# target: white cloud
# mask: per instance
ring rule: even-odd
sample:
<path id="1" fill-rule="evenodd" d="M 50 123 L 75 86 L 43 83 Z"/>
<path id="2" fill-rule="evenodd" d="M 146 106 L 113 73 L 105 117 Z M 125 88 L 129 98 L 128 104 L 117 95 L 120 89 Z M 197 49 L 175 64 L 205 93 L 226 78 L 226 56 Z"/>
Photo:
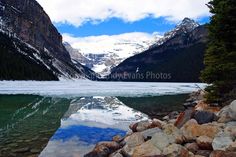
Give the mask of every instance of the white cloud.
<path id="1" fill-rule="evenodd" d="M 210 0 L 37 0 L 43 7 L 53 21 L 59 23 L 68 23 L 76 26 L 80 26 L 86 22 L 97 22 L 106 20 L 113 17 L 121 19 L 127 22 L 132 22 L 137 21 L 150 16 L 157 18 L 160 17 L 165 17 L 167 20 L 176 22 L 181 20 L 185 17 L 196 19 L 209 15 L 209 10 L 205 4 Z"/>
<path id="2" fill-rule="evenodd" d="M 137 52 L 137 46 L 141 46 L 146 47 L 151 43 L 147 43 L 155 40 L 154 35 L 155 37 L 159 37 L 161 36 L 156 33 L 151 34 L 140 32 L 133 32 L 129 33 L 126 33 L 118 35 L 104 35 L 98 36 L 78 37 L 74 37 L 73 35 L 67 34 L 63 34 L 63 40 L 69 43 L 70 43 L 73 48 L 80 49 L 82 53 L 89 54 L 89 53 L 98 54 L 102 54 L 112 52 L 119 49 L 120 50 L 115 53 L 119 56 L 122 57 L 126 57 L 132 55 L 136 50 Z"/>

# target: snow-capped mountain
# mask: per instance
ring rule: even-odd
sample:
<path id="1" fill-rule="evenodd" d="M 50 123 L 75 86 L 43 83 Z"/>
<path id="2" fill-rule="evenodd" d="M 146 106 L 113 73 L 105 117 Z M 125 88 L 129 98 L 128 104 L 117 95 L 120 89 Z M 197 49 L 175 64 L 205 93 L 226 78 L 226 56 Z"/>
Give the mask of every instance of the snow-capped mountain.
<path id="1" fill-rule="evenodd" d="M 206 46 L 208 33 L 207 29 L 205 25 L 200 25 L 189 18 L 185 18 L 181 23 L 176 26 L 173 30 L 164 34 L 164 37 L 159 40 L 147 50 L 139 54 L 133 56 L 127 59 L 117 66 L 113 68 L 111 74 L 107 76 L 107 80 L 132 81 L 139 81 L 172 82 L 196 82 L 200 81 L 199 79 L 201 70 L 204 68 L 203 59 Z"/>
<path id="2" fill-rule="evenodd" d="M 174 29 L 170 31 L 165 33 L 163 37 L 158 40 L 157 41 L 157 42 L 153 44 L 150 48 L 155 47 L 161 45 L 176 35 L 181 34 L 188 33 L 192 31 L 199 26 L 201 25 L 192 19 L 188 18 L 184 18 Z"/>
<path id="3" fill-rule="evenodd" d="M 178 34 L 190 32 L 200 25 L 193 20 L 188 18 L 184 18 L 182 22 L 177 25 L 174 29 L 166 33 L 165 33 L 163 37 L 157 34 L 153 34 L 152 38 L 141 38 L 137 35 L 133 38 L 128 37 L 127 35 L 118 37 L 116 36 L 108 38 L 105 37 L 101 43 L 98 39 L 93 39 L 96 43 L 102 45 L 95 45 L 90 41 L 86 46 L 82 41 L 78 40 L 78 43 L 75 44 L 75 46 L 80 48 L 74 48 L 67 42 L 63 43 L 71 56 L 73 61 L 77 61 L 103 76 L 109 75 L 112 69 L 118 65 L 126 59 L 142 52 L 150 48 L 158 46 L 164 43 L 173 37 Z M 85 40 L 90 40 L 89 38 Z"/>
<path id="4" fill-rule="evenodd" d="M 158 41 L 161 37 L 160 35 L 154 34 L 150 37 L 146 37 L 141 33 L 134 33 L 130 34 L 120 35 L 108 37 L 104 36 L 100 39 L 91 39 L 89 36 L 86 40 L 91 41 L 86 44 L 79 40 L 75 45 L 80 49 L 71 48 L 73 47 L 68 42 L 64 42 L 64 45 L 71 56 L 73 61 L 77 61 L 103 76 L 110 74 L 111 69 L 119 64 L 126 59 L 134 55 L 142 52 Z"/>

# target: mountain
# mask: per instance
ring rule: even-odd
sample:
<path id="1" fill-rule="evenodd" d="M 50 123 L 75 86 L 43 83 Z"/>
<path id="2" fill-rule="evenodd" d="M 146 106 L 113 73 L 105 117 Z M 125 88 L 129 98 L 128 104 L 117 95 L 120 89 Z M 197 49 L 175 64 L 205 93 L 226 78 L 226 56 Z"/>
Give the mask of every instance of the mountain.
<path id="1" fill-rule="evenodd" d="M 0 0 L 0 46 L 1 54 L 0 58 L 1 62 L 0 76 L 0 80 L 57 80 L 61 78 L 71 79 L 82 78 L 90 78 L 95 76 L 95 73 L 77 62 L 76 66 L 71 60 L 70 54 L 67 51 L 62 43 L 62 37 L 55 27 L 53 25 L 50 19 L 41 6 L 34 0 Z"/>
<path id="2" fill-rule="evenodd" d="M 203 60 L 204 52 L 206 48 L 207 36 L 208 35 L 207 31 L 206 26 L 200 26 L 199 24 L 188 18 L 185 18 L 181 23 L 176 26 L 173 30 L 165 34 L 163 38 L 153 45 L 147 50 L 141 53 L 127 59 L 117 66 L 118 67 L 113 68 L 111 74 L 106 77 L 106 80 L 111 80 L 115 81 L 119 80 L 124 81 L 146 81 L 169 82 L 199 82 L 200 71 L 204 68 Z"/>
<path id="3" fill-rule="evenodd" d="M 106 39 L 100 39 L 102 40 L 101 45 L 97 47 L 96 46 L 92 47 L 94 43 L 88 43 L 89 48 L 81 46 L 80 49 L 76 49 L 71 46 L 68 42 L 63 43 L 71 56 L 73 61 L 77 61 L 96 72 L 102 76 L 106 76 L 106 75 L 110 74 L 112 68 L 113 68 L 118 65 L 123 61 L 128 58 L 136 54 L 140 53 L 149 48 L 149 46 L 153 45 L 158 39 L 159 41 L 160 36 L 154 33 L 152 39 L 146 38 L 140 38 L 139 33 L 134 33 L 131 35 L 135 37 L 131 38 L 129 34 L 122 35 L 118 35 L 115 37 L 109 38 L 103 37 Z M 96 44 L 99 44 L 95 38 Z"/>

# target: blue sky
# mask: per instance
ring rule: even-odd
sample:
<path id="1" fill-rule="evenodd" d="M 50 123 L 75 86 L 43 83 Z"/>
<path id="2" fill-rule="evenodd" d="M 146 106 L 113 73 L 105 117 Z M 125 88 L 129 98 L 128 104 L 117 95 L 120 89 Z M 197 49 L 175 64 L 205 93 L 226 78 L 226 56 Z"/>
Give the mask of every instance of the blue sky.
<path id="1" fill-rule="evenodd" d="M 170 30 L 185 17 L 191 18 L 202 24 L 208 22 L 210 14 L 209 9 L 206 5 L 210 0 L 118 0 L 61 0 L 37 0 L 41 5 L 49 16 L 61 34 L 69 34 L 74 37 L 98 36 L 105 35 L 115 35 L 133 32 L 142 32 L 150 34 L 154 32 L 162 33 Z"/>
<path id="2" fill-rule="evenodd" d="M 144 32 L 149 33 L 158 32 L 161 34 L 168 31 L 172 29 L 177 25 L 175 24 L 177 23 L 168 21 L 163 18 L 154 18 L 148 17 L 146 18 L 138 21 L 132 22 L 124 22 L 123 20 L 116 18 L 109 19 L 103 22 L 95 24 L 90 22 L 86 23 L 79 27 L 77 27 L 71 24 L 58 23 L 54 23 L 55 27 L 56 26 L 60 33 L 64 34 L 65 33 L 71 34 L 75 37 L 97 36 L 102 35 L 113 35 L 126 33 L 131 32 Z M 209 21 L 209 17 L 207 16 L 208 17 L 204 17 L 197 20 L 196 21 L 202 24 L 210 22 Z"/>
<path id="3" fill-rule="evenodd" d="M 193 19 L 201 24 L 209 22 L 210 13 L 209 12 L 209 8 L 205 5 L 211 0 L 37 0 L 44 9 L 60 33 L 62 34 L 64 42 L 68 42 L 72 47 L 78 49 L 83 53 L 98 52 L 104 53 L 104 51 L 108 52 L 113 49 L 116 44 L 122 41 L 128 41 L 134 43 L 143 43 L 152 42 L 162 36 L 166 32 L 172 29 L 186 17 Z M 126 47 L 127 51 L 132 51 L 134 47 Z"/>

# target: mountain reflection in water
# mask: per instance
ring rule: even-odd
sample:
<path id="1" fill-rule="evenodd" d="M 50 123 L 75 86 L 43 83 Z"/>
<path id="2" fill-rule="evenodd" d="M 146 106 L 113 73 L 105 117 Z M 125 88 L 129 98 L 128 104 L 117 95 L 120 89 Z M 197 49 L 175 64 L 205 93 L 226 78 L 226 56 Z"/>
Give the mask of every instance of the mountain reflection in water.
<path id="1" fill-rule="evenodd" d="M 0 95 L 0 156 L 13 156 L 13 155 L 21 157 L 33 155 L 43 157 L 67 157 L 82 156 L 88 152 L 100 141 L 108 141 L 112 139 L 112 137 L 118 134 L 124 136 L 128 129 L 129 124 L 135 121 L 143 120 L 147 120 L 148 116 L 141 111 L 145 111 L 149 115 L 148 108 L 152 110 L 157 111 L 165 105 L 168 105 L 168 113 L 171 108 L 172 104 L 164 101 L 163 100 L 162 96 L 156 97 L 135 98 L 95 97 L 62 98 L 52 97 L 45 97 L 30 95 Z M 186 95 L 180 95 L 181 99 L 174 97 L 177 102 L 172 106 L 175 110 L 178 103 L 181 106 L 182 101 L 186 98 Z M 154 99 L 156 103 L 149 104 L 149 102 L 153 101 Z M 169 96 L 167 99 L 171 99 Z M 163 109 L 159 111 L 163 112 Z"/>

